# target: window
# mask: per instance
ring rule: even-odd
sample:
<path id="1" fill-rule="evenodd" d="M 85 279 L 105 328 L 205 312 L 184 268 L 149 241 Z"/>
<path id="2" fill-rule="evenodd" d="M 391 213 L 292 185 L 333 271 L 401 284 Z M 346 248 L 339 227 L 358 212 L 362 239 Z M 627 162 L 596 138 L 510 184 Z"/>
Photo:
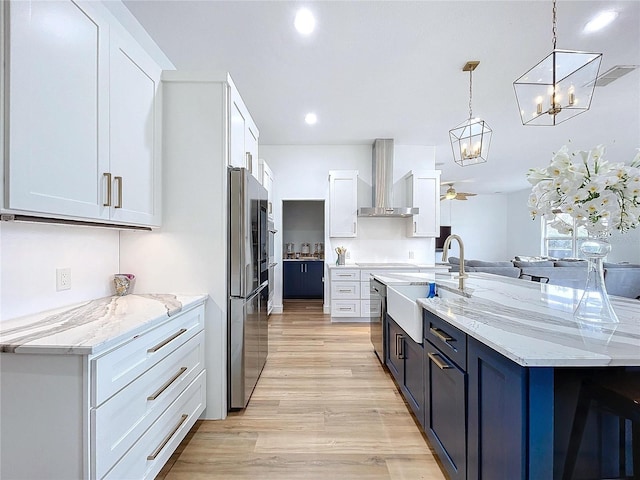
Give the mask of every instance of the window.
<path id="1" fill-rule="evenodd" d="M 574 225 L 573 232 L 566 234 L 559 232 L 551 225 L 552 221 L 543 219 L 543 255 L 558 258 L 580 258 L 581 254 L 579 248 L 583 241 L 587 239 L 587 230 L 583 227 L 575 228 L 575 223 L 570 215 L 561 213 L 556 215 L 569 224 Z"/>

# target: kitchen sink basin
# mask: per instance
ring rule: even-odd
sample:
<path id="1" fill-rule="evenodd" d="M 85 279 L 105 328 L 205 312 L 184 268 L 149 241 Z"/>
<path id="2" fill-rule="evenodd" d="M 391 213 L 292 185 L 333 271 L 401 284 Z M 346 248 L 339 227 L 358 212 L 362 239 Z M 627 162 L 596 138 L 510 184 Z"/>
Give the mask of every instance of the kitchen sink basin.
<path id="1" fill-rule="evenodd" d="M 400 327 L 417 343 L 423 343 L 423 331 L 422 308 L 418 306 L 416 299 L 421 298 L 427 298 L 429 291 L 429 285 L 396 285 L 387 287 L 387 312 Z"/>

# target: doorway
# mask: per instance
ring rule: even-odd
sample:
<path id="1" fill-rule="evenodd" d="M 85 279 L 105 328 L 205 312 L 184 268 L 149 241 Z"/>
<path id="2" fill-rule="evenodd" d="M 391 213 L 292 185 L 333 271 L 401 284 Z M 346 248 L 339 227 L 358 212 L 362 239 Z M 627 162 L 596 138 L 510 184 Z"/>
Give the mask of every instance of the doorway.
<path id="1" fill-rule="evenodd" d="M 324 299 L 324 243 L 325 207 L 324 200 L 284 200 L 282 211 L 283 271 L 283 300 L 293 300 Z"/>

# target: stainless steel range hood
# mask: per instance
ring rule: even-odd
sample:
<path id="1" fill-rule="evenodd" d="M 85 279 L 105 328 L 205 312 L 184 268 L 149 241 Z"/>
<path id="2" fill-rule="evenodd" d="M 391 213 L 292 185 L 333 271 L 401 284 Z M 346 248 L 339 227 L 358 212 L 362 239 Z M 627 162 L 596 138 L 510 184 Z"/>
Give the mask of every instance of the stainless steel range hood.
<path id="1" fill-rule="evenodd" d="M 394 139 L 376 139 L 373 145 L 372 154 L 372 201 L 373 207 L 360 207 L 358 211 L 358 216 L 379 217 L 409 217 L 419 213 L 419 209 L 414 207 L 393 207 L 393 171 Z"/>

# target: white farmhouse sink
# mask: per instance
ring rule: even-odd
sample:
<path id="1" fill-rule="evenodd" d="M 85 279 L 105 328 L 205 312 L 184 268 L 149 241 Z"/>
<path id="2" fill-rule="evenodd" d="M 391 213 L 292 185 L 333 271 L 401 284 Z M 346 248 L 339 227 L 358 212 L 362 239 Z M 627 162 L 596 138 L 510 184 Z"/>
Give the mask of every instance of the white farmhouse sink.
<path id="1" fill-rule="evenodd" d="M 423 344 L 423 331 L 422 308 L 418 306 L 416 299 L 421 298 L 427 298 L 429 291 L 429 285 L 396 285 L 387 287 L 387 312 L 400 327 L 417 343 Z"/>

